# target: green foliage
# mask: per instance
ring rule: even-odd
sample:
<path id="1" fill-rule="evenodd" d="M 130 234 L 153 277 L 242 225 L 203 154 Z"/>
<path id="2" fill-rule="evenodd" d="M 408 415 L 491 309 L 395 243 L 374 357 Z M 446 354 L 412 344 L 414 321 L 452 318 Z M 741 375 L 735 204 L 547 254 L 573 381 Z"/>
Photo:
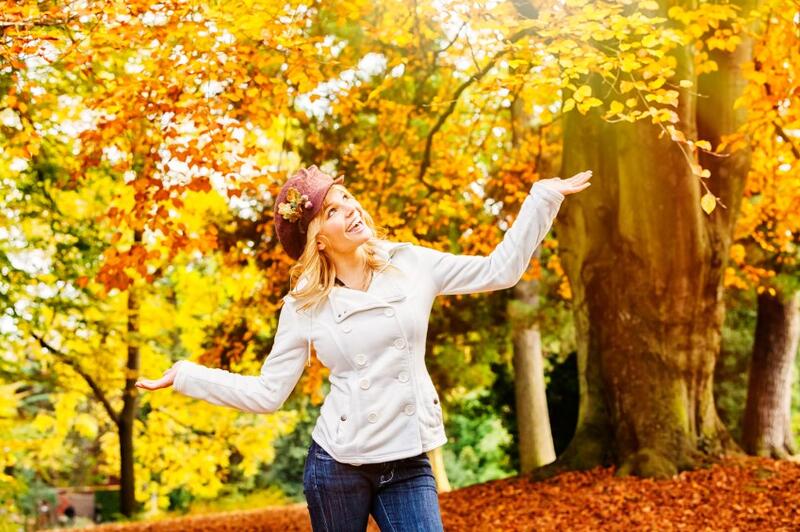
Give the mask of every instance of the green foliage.
<path id="1" fill-rule="evenodd" d="M 467 389 L 472 389 L 490 386 L 494 379 L 490 365 L 506 360 L 509 355 L 508 344 L 509 327 L 506 320 L 505 299 L 501 293 L 455 296 L 445 301 L 439 299 L 433 304 L 428 331 L 426 365 L 438 390 L 447 390 L 457 386 Z"/>
<path id="2" fill-rule="evenodd" d="M 285 408 L 295 409 L 301 414 L 294 431 L 276 439 L 274 443 L 276 459 L 272 464 L 262 466 L 260 471 L 255 480 L 255 488 L 261 489 L 271 486 L 277 486 L 287 498 L 295 502 L 305 502 L 303 491 L 303 475 L 308 448 L 311 443 L 311 433 L 319 413 L 320 406 L 311 404 L 308 396 L 294 392 L 287 402 Z M 325 385 L 326 390 L 329 386 L 326 380 Z"/>
<path id="3" fill-rule="evenodd" d="M 36 476 L 35 471 L 25 468 L 21 468 L 17 470 L 18 480 L 22 481 L 25 490 L 15 495 L 15 504 L 25 516 L 34 516 L 37 514 L 40 501 L 46 500 L 50 507 L 54 507 L 57 502 L 57 494 L 55 489 L 49 486 Z"/>
<path id="4" fill-rule="evenodd" d="M 452 407 L 448 414 L 445 427 L 450 439 L 443 451 L 448 478 L 453 489 L 517 474 L 510 461 L 509 448 L 513 441 L 512 435 L 503 424 L 503 418 L 497 413 L 490 389 L 482 388 L 469 392 L 460 403 Z"/>
<path id="5" fill-rule="evenodd" d="M 721 419 L 728 429 L 735 441 L 742 443 L 742 420 L 746 403 L 749 365 L 753 345 L 756 320 L 756 306 L 754 291 L 728 290 L 726 294 L 726 315 L 722 332 L 721 351 L 715 369 L 714 392 L 717 409 Z"/>
<path id="6" fill-rule="evenodd" d="M 169 494 L 169 502 L 170 502 L 168 510 L 175 511 L 187 512 L 194 498 L 191 492 L 185 487 L 181 486 L 172 490 Z"/>

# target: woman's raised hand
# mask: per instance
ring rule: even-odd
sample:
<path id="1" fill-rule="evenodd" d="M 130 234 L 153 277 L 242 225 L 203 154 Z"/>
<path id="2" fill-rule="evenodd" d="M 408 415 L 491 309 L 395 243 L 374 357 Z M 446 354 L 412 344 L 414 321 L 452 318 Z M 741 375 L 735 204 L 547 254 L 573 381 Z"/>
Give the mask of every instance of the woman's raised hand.
<path id="1" fill-rule="evenodd" d="M 587 188 L 592 184 L 589 181 L 592 175 L 591 169 L 586 171 L 580 172 L 567 179 L 562 179 L 557 177 L 546 179 L 541 179 L 536 183 L 543 182 L 550 188 L 559 192 L 566 196 L 567 195 L 577 193 Z"/>
<path id="2" fill-rule="evenodd" d="M 148 390 L 155 390 L 168 387 L 172 385 L 177 374 L 177 370 L 180 364 L 185 361 L 181 360 L 174 363 L 172 367 L 168 368 L 164 373 L 162 377 L 154 380 L 141 378 L 136 381 L 135 386 L 141 388 Z"/>

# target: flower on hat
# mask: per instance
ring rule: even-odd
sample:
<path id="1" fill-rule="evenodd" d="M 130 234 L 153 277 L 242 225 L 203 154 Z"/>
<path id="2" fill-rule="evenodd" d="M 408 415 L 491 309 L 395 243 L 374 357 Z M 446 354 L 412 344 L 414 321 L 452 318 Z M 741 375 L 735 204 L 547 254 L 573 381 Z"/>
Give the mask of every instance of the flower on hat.
<path id="1" fill-rule="evenodd" d="M 301 218 L 304 208 L 309 209 L 313 207 L 313 205 L 306 194 L 301 195 L 298 189 L 294 187 L 290 187 L 287 191 L 286 198 L 287 202 L 283 202 L 278 205 L 278 212 L 283 218 L 289 222 L 294 222 Z"/>

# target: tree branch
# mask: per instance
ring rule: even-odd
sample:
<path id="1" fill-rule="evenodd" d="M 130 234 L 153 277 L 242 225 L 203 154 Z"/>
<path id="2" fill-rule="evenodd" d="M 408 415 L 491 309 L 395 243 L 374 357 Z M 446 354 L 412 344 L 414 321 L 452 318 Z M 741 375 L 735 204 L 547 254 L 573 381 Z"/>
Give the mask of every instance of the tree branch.
<path id="1" fill-rule="evenodd" d="M 483 68 L 461 84 L 457 89 L 450 100 L 450 104 L 443 114 L 441 114 L 428 134 L 426 141 L 425 149 L 418 176 L 419 180 L 430 188 L 434 188 L 423 179 L 431 163 L 431 154 L 433 138 L 438 132 L 455 109 L 461 94 L 470 86 L 474 83 L 481 80 L 494 66 L 498 60 L 508 53 L 510 48 L 505 48 L 496 54 Z M 517 32 L 508 39 L 508 42 L 512 44 L 526 36 L 534 33 L 530 27 Z"/>
<path id="2" fill-rule="evenodd" d="M 61 19 L 48 19 L 44 18 L 38 19 L 29 19 L 13 21 L 9 20 L 0 20 L 0 27 L 4 28 L 7 27 L 17 27 L 40 26 L 56 26 L 63 25 L 75 19 L 77 17 L 68 17 Z"/>
<path id="3" fill-rule="evenodd" d="M 51 345 L 42 337 L 31 331 L 31 335 L 39 342 L 40 346 L 58 356 L 60 360 L 68 365 L 85 380 L 92 390 L 95 397 L 100 401 L 115 424 L 119 425 L 120 421 L 119 415 L 114 409 L 101 389 L 95 380 L 79 366 L 77 362 L 70 357 L 65 353 Z"/>
<path id="4" fill-rule="evenodd" d="M 793 155 L 796 159 L 800 160 L 800 150 L 794 143 L 791 137 L 787 135 L 787 134 L 778 122 L 777 120 L 773 121 L 773 125 L 776 129 L 776 131 L 781 138 L 789 145 Z M 777 105 L 775 108 L 777 109 Z"/>

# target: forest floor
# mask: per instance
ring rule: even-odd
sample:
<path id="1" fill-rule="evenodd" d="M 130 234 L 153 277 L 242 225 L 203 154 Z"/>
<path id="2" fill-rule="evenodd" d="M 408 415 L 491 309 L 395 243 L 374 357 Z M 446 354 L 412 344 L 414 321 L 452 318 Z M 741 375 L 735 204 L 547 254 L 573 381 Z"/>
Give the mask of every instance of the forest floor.
<path id="1" fill-rule="evenodd" d="M 711 467 L 679 474 L 668 480 L 657 480 L 613 477 L 613 468 L 597 468 L 589 471 L 564 473 L 544 481 L 533 481 L 520 476 L 487 482 L 440 494 L 442 518 L 446 531 L 654 530 L 729 531 L 767 530 L 772 531 L 800 531 L 800 463 L 748 457 L 733 457 Z M 311 531 L 306 505 L 302 503 L 283 507 L 161 520 L 156 522 L 94 527 L 97 532 L 108 530 L 164 530 L 177 531 L 220 530 Z M 379 530 L 371 516 L 368 531 Z"/>

